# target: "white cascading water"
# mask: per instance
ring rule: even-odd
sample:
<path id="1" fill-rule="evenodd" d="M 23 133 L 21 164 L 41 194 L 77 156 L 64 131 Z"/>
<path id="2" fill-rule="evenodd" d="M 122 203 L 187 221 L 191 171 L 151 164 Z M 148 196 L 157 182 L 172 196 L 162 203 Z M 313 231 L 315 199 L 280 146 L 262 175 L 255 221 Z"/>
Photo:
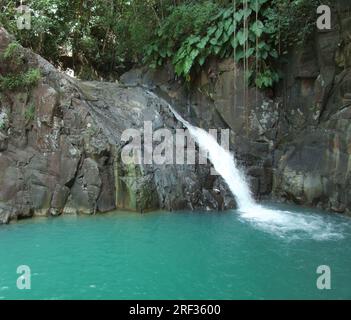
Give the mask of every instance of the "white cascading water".
<path id="1" fill-rule="evenodd" d="M 219 145 L 215 138 L 204 130 L 193 126 L 185 120 L 170 106 L 171 110 L 177 119 L 185 125 L 191 135 L 203 150 L 208 153 L 208 157 L 218 174 L 219 174 L 223 177 L 236 199 L 240 211 L 246 211 L 252 208 L 256 205 L 254 199 L 253 199 L 248 185 L 246 182 L 245 178 L 236 165 L 233 155 L 231 154 Z"/>
<path id="2" fill-rule="evenodd" d="M 244 176 L 237 166 L 233 155 L 219 145 L 215 138 L 204 130 L 193 126 L 185 120 L 168 104 L 170 109 L 177 119 L 187 128 L 194 139 L 204 151 L 208 151 L 208 157 L 215 169 L 223 178 L 229 187 L 236 199 L 240 216 L 249 221 L 259 228 L 282 237 L 292 233 L 294 239 L 300 239 L 299 231 L 303 233 L 308 237 L 317 240 L 324 240 L 334 238 L 343 238 L 342 234 L 340 230 L 336 230 L 334 226 L 328 222 L 328 218 L 312 213 L 308 214 L 273 209 L 257 204 L 253 198 L 248 185 Z"/>

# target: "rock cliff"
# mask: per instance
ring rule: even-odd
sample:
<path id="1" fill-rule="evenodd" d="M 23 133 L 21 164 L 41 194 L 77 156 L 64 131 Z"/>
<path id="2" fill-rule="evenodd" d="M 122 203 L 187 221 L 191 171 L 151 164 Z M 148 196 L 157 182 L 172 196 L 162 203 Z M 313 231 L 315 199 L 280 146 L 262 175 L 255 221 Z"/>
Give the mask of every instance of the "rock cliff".
<path id="1" fill-rule="evenodd" d="M 114 83 L 92 82 L 80 82 L 59 72 L 45 60 L 30 51 L 19 46 L 16 50 L 16 64 L 2 61 L 0 65 L 0 72 L 3 77 L 32 69 L 40 69 L 41 81 L 31 89 L 23 87 L 10 90 L 2 90 L 0 104 L 0 223 L 6 223 L 13 219 L 41 216 L 68 214 L 92 214 L 119 209 L 141 211 L 163 209 L 171 210 L 182 209 L 212 209 L 221 210 L 235 205 L 232 197 L 221 180 L 216 176 L 210 176 L 211 165 L 143 165 L 125 164 L 121 159 L 121 150 L 128 142 L 122 141 L 121 136 L 124 130 L 133 128 L 142 132 L 145 121 L 151 121 L 154 129 L 166 128 L 174 132 L 182 126 L 171 113 L 166 102 L 141 87 L 121 85 Z M 0 55 L 2 56 L 13 40 L 4 29 L 0 29 Z"/>
<path id="2" fill-rule="evenodd" d="M 142 84 L 159 88 L 181 111 L 184 116 L 193 123 L 205 128 L 227 127 L 231 129 L 231 147 L 250 180 L 252 189 L 257 198 L 267 197 L 299 204 L 317 207 L 341 213 L 351 213 L 351 29 L 350 2 L 341 1 L 333 13 L 332 30 L 316 31 L 313 40 L 303 47 L 291 50 L 286 63 L 281 66 L 285 77 L 274 91 L 262 92 L 252 89 L 245 90 L 243 72 L 232 60 L 220 61 L 214 60 L 207 64 L 202 73 L 195 79 L 193 87 L 189 90 L 175 79 L 171 68 L 153 71 L 146 69 L 133 70 L 122 77 L 122 81 L 129 84 Z"/>

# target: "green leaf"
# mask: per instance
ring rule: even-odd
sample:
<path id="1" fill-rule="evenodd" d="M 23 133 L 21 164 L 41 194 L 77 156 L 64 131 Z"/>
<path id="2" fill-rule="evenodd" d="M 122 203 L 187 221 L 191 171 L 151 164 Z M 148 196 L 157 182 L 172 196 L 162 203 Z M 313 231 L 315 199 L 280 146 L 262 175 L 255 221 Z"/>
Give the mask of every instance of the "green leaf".
<path id="1" fill-rule="evenodd" d="M 185 63 L 182 62 L 175 64 L 175 73 L 179 76 L 181 76 L 183 74 L 184 64 Z"/>
<path id="2" fill-rule="evenodd" d="M 202 39 L 198 36 L 191 35 L 187 40 L 188 44 L 192 45 L 193 44 L 198 42 Z"/>
<path id="3" fill-rule="evenodd" d="M 236 28 L 236 23 L 232 22 L 234 23 L 231 23 L 227 31 L 227 33 L 230 37 L 231 36 L 233 35 Z"/>
<path id="4" fill-rule="evenodd" d="M 210 44 L 214 46 L 217 45 L 218 42 L 216 38 L 214 38 L 210 40 Z"/>
<path id="5" fill-rule="evenodd" d="M 251 15 L 252 11 L 252 9 L 248 8 L 243 10 L 243 15 L 244 19 L 246 19 Z"/>
<path id="6" fill-rule="evenodd" d="M 279 56 L 277 50 L 274 49 L 269 52 L 269 53 L 272 57 L 277 59 Z"/>
<path id="7" fill-rule="evenodd" d="M 217 30 L 217 26 L 213 26 L 209 28 L 207 32 L 207 35 L 210 36 L 216 32 Z"/>
<path id="8" fill-rule="evenodd" d="M 189 57 L 185 60 L 182 72 L 185 75 L 187 75 L 191 69 L 193 64 L 193 59 L 192 59 Z"/>
<path id="9" fill-rule="evenodd" d="M 232 37 L 231 44 L 232 48 L 235 49 L 236 49 L 238 45 L 238 41 L 237 37 L 233 38 Z"/>
<path id="10" fill-rule="evenodd" d="M 159 52 L 161 57 L 164 58 L 167 56 L 167 51 L 163 50 L 162 50 Z"/>
<path id="11" fill-rule="evenodd" d="M 209 37 L 207 36 L 203 38 L 197 45 L 198 48 L 200 49 L 204 49 L 206 46 L 209 40 Z"/>
<path id="12" fill-rule="evenodd" d="M 252 56 L 254 54 L 255 50 L 254 48 L 249 48 L 246 52 L 246 58 L 248 58 Z"/>
<path id="13" fill-rule="evenodd" d="M 242 9 L 240 10 L 236 12 L 235 11 L 234 17 L 237 22 L 241 22 L 241 19 L 242 21 L 244 15 L 244 11 Z"/>
<path id="14" fill-rule="evenodd" d="M 261 6 L 259 2 L 257 1 L 255 1 L 250 4 L 250 8 L 256 13 L 258 13 L 260 10 Z"/>
<path id="15" fill-rule="evenodd" d="M 230 27 L 233 27 L 234 29 L 234 21 L 233 19 L 229 19 L 225 21 L 224 25 L 224 29 L 227 31 L 229 31 Z"/>
<path id="16" fill-rule="evenodd" d="M 232 15 L 233 15 L 233 10 L 234 9 L 230 8 L 226 10 L 223 15 L 223 19 L 226 19 Z"/>
<path id="17" fill-rule="evenodd" d="M 223 34 L 224 28 L 224 26 L 222 22 L 218 27 L 218 28 L 215 34 L 216 39 L 220 39 L 218 38 Z"/>
<path id="18" fill-rule="evenodd" d="M 247 33 L 243 32 L 243 30 L 240 30 L 236 35 L 237 38 L 240 45 L 243 46 L 246 41 L 247 41 L 248 37 Z"/>
<path id="19" fill-rule="evenodd" d="M 264 30 L 264 25 L 260 20 L 256 20 L 258 21 L 255 21 L 252 25 L 250 29 L 257 37 L 260 37 L 262 34 Z"/>
<path id="20" fill-rule="evenodd" d="M 245 54 L 243 50 L 242 49 L 238 49 L 240 50 L 236 51 L 235 56 L 235 61 L 238 62 L 244 58 Z"/>
<path id="21" fill-rule="evenodd" d="M 190 54 L 191 59 L 193 60 L 199 55 L 200 51 L 197 49 L 193 49 Z"/>
<path id="22" fill-rule="evenodd" d="M 176 54 L 173 60 L 173 64 L 176 64 L 186 56 L 187 54 L 186 48 L 182 47 L 181 47 Z"/>
<path id="23" fill-rule="evenodd" d="M 216 55 L 220 52 L 221 48 L 221 46 L 215 46 L 214 48 L 214 52 Z"/>
<path id="24" fill-rule="evenodd" d="M 198 61 L 199 65 L 202 66 L 203 66 L 207 58 L 206 56 L 201 56 Z"/>

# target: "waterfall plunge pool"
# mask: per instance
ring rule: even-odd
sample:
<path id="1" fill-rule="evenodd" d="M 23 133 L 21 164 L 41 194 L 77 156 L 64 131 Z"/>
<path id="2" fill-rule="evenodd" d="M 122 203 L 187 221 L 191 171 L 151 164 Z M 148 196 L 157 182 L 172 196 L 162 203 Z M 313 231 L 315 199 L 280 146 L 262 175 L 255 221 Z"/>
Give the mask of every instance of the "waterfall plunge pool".
<path id="1" fill-rule="evenodd" d="M 267 210 L 264 215 L 258 213 L 242 213 L 236 210 L 220 213 L 190 212 L 156 212 L 143 215 L 123 212 L 92 216 L 65 216 L 58 218 L 37 218 L 0 227 L 0 299 L 296 299 L 351 299 L 351 219 L 292 206 L 266 204 L 262 209 Z M 18 265 L 28 265 L 31 271 L 31 290 L 18 290 L 16 286 L 18 276 L 16 272 Z M 317 285 L 317 268 L 322 265 L 329 266 L 331 271 L 331 290 L 318 290 Z"/>

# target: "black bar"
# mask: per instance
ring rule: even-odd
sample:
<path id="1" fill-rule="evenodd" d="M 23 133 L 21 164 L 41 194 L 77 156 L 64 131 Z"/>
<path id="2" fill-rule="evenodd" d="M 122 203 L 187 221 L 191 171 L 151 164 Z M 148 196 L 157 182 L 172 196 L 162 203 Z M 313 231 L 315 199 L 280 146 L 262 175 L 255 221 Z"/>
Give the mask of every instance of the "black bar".
<path id="1" fill-rule="evenodd" d="M 15 312 L 16 316 L 34 314 L 46 308 L 52 311 L 46 316 L 53 315 L 57 316 L 90 315 L 95 314 L 99 315 L 99 320 L 103 316 L 107 316 L 111 319 L 210 319 L 214 320 L 219 319 L 224 319 L 227 317 L 241 319 L 240 315 L 244 315 L 246 319 L 252 316 L 277 316 L 284 320 L 287 317 L 302 317 L 308 309 L 315 316 L 319 314 L 335 318 L 336 312 L 342 312 L 344 307 L 346 314 L 350 308 L 350 301 L 252 301 L 220 301 L 216 300 L 206 301 L 181 301 L 159 300 L 141 301 L 137 300 L 115 301 L 85 301 L 81 300 L 71 301 L 25 301 L 0 301 L 0 308 L 2 313 L 7 307 L 9 312 Z M 212 306 L 220 306 L 216 310 L 218 314 L 207 312 L 212 310 Z M 196 310 L 201 310 L 198 314 Z"/>

